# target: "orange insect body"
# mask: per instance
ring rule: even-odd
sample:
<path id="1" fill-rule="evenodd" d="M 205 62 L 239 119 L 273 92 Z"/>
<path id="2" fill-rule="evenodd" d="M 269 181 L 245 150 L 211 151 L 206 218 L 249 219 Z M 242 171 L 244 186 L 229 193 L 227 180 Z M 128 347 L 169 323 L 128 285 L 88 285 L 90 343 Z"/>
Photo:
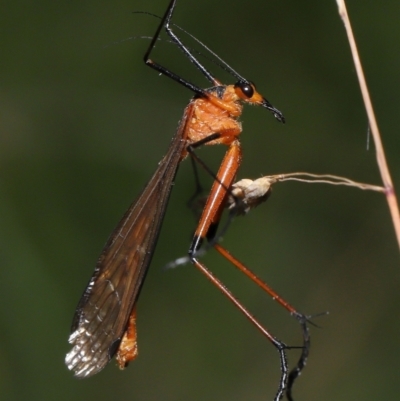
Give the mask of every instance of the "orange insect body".
<path id="1" fill-rule="evenodd" d="M 220 138 L 207 142 L 206 145 L 223 144 L 229 145 L 242 131 L 241 124 L 236 120 L 240 115 L 242 111 L 242 106 L 239 102 L 239 98 L 234 91 L 233 85 L 224 86 L 222 98 L 218 98 L 215 93 L 217 90 L 210 92 L 208 98 L 197 98 L 193 100 L 189 107 L 193 107 L 193 113 L 188 125 L 188 139 L 192 142 L 197 142 L 215 133 L 220 133 Z"/>
<path id="2" fill-rule="evenodd" d="M 92 277 L 76 309 L 69 339 L 72 347 L 65 360 L 67 366 L 78 377 L 88 377 L 100 372 L 115 355 L 121 369 L 137 356 L 136 303 L 152 258 L 179 163 L 189 154 L 199 161 L 193 150 L 200 146 L 222 144 L 228 147 L 214 181 L 188 253 L 190 262 L 219 289 L 273 345 L 279 353 L 281 374 L 275 400 L 280 400 L 286 387 L 289 399 L 292 384 L 303 368 L 308 355 L 309 342 L 307 318 L 293 308 L 221 246 L 214 243 L 217 237 L 216 231 L 223 211 L 232 192 L 231 188 L 242 159 L 241 147 L 238 137 L 243 130 L 239 120 L 244 103 L 262 106 L 272 112 L 276 119 L 281 122 L 285 121 L 282 113 L 257 92 L 253 84 L 242 77 L 207 47 L 203 45 L 215 58 L 223 68 L 237 78 L 235 85 L 223 85 L 207 71 L 173 32 L 170 23 L 176 0 L 171 1 L 143 58 L 146 65 L 167 76 L 191 90 L 195 95 L 186 108 L 177 131 L 165 155 L 160 162 L 155 172 L 135 202 L 133 202 L 109 238 L 98 261 Z M 297 366 L 289 374 L 285 351 L 287 347 L 264 328 L 218 279 L 198 259 L 198 252 L 204 239 L 210 240 L 217 251 L 255 282 L 299 320 L 303 331 L 304 347 Z M 192 84 L 150 59 L 150 55 L 164 27 L 170 37 L 211 83 L 212 88 L 203 89 Z"/>
<path id="3" fill-rule="evenodd" d="M 138 354 L 137 338 L 136 321 L 136 308 L 134 307 L 131 314 L 129 318 L 128 325 L 120 344 L 116 355 L 116 359 L 118 366 L 122 369 L 126 368 L 130 362 L 136 358 Z"/>

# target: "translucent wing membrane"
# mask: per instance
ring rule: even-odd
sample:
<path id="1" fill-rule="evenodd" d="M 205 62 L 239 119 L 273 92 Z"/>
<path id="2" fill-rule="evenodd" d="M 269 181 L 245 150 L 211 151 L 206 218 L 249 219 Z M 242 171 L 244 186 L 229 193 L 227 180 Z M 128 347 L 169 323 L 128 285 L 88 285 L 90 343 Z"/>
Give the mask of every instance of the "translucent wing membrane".
<path id="1" fill-rule="evenodd" d="M 66 363 L 69 369 L 74 371 L 77 377 L 87 377 L 95 374 L 103 369 L 116 352 L 127 325 L 127 320 L 139 294 L 140 289 L 155 248 L 160 227 L 166 208 L 173 181 L 184 150 L 186 141 L 184 137 L 186 128 L 187 114 L 191 107 L 190 105 L 185 112 L 184 118 L 176 135 L 172 141 L 167 153 L 160 163 L 156 171 L 137 200 L 130 207 L 110 237 L 98 262 L 93 276 L 77 307 L 72 326 L 72 333 L 69 340 L 73 347 L 66 357 Z"/>

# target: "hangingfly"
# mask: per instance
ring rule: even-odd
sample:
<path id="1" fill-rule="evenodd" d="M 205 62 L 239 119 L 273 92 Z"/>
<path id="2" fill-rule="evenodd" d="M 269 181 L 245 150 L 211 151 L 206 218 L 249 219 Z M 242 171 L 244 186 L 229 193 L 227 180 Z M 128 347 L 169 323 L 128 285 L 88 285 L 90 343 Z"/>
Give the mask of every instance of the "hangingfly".
<path id="1" fill-rule="evenodd" d="M 226 288 L 197 258 L 196 254 L 204 240 L 212 241 L 215 237 L 218 224 L 242 158 L 239 136 L 242 130 L 239 119 L 244 104 L 259 105 L 272 112 L 278 121 L 285 122 L 282 113 L 270 104 L 256 89 L 255 85 L 241 76 L 216 55 L 203 45 L 236 80 L 235 84 L 225 85 L 218 81 L 198 60 L 171 29 L 171 19 L 177 0 L 172 0 L 163 16 L 144 58 L 145 64 L 191 90 L 195 94 L 186 108 L 176 134 L 154 174 L 142 192 L 129 208 L 109 238 L 98 261 L 93 275 L 76 309 L 69 341 L 73 347 L 66 357 L 66 366 L 81 378 L 88 377 L 100 372 L 115 355 L 120 368 L 125 367 L 137 354 L 135 309 L 140 290 L 152 258 L 173 183 L 179 163 L 189 155 L 197 160 L 194 150 L 199 146 L 222 144 L 228 147 L 211 189 L 189 250 L 189 261 L 229 298 L 278 350 L 280 357 L 281 376 L 275 400 L 280 400 L 289 380 L 289 392 L 293 379 L 297 377 L 307 356 L 309 341 L 306 319 L 253 274 L 246 274 L 272 296 L 293 315 L 298 318 L 303 328 L 304 348 L 302 357 L 289 377 L 285 351 L 288 347 L 278 340 L 253 317 Z M 172 40 L 201 72 L 212 85 L 210 89 L 203 89 L 189 82 L 158 64 L 149 58 L 163 28 Z M 243 271 L 248 269 L 219 245 L 214 243 L 216 250 Z"/>

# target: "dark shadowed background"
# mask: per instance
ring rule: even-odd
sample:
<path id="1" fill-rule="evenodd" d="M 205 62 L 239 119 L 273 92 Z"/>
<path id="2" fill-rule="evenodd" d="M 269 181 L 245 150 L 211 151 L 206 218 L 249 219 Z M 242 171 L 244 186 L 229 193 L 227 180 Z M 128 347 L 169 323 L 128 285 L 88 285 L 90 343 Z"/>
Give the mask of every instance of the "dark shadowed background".
<path id="1" fill-rule="evenodd" d="M 160 77 L 141 62 L 148 40 L 124 40 L 135 35 L 153 35 L 159 20 L 149 16 L 131 14 L 138 9 L 163 14 L 168 0 L 58 1 L 39 0 L 4 3 L 0 14 L 0 280 L 0 399 L 5 400 L 138 400 L 271 400 L 275 394 L 279 372 L 278 354 L 254 328 L 191 265 L 165 272 L 162 265 L 186 253 L 196 221 L 185 205 L 195 186 L 189 161 L 182 164 L 153 261 L 138 304 L 139 358 L 125 371 L 120 373 L 113 362 L 96 377 L 77 381 L 64 365 L 69 329 L 75 307 L 106 240 L 124 212 L 152 174 L 172 138 L 191 93 L 165 77 Z M 308 365 L 293 391 L 297 400 L 361 400 L 395 399 L 398 391 L 400 349 L 399 344 L 400 269 L 398 249 L 384 196 L 344 187 L 284 183 L 277 185 L 269 201 L 244 218 L 237 218 L 223 239 L 225 245 L 300 310 L 311 315 L 328 310 L 331 314 L 314 319 L 321 328 L 312 328 L 312 348 Z M 288 118 L 284 126 L 263 109 L 245 108 L 242 139 L 244 158 L 239 178 L 295 171 L 338 174 L 369 183 L 380 183 L 372 142 L 367 150 L 367 122 L 346 38 L 334 1 L 260 0 L 180 1 L 173 20 L 203 41 L 248 79 Z M 400 1 L 364 2 L 352 0 L 348 5 L 395 185 L 400 189 L 400 98 Z M 203 260 L 275 335 L 290 345 L 302 344 L 297 324 L 289 315 L 212 251 Z M 201 86 L 208 84 L 172 44 L 159 43 L 153 58 Z M 199 154 L 215 170 L 224 147 L 200 149 Z M 231 83 L 231 78 L 211 64 L 212 69 L 223 82 Z M 299 350 L 288 351 L 289 363 L 295 363 Z M 204 174 L 202 179 L 206 187 L 211 180 Z"/>

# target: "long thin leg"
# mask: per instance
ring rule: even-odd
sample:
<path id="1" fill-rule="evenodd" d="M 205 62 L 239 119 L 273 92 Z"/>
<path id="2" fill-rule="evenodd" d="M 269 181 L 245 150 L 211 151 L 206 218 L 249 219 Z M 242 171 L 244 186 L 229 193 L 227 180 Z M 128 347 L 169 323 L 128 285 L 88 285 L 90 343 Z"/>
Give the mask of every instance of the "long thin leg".
<path id="1" fill-rule="evenodd" d="M 206 91 L 184 79 L 162 66 L 156 63 L 149 58 L 162 29 L 165 27 L 169 35 L 178 46 L 182 50 L 192 63 L 194 63 L 199 70 L 203 73 L 208 80 L 214 84 L 218 84 L 219 83 L 207 70 L 192 54 L 183 44 L 175 34 L 174 34 L 169 26 L 175 6 L 177 0 L 172 0 L 163 17 L 149 46 L 149 47 L 144 56 L 144 61 L 146 65 L 167 76 L 189 89 L 198 95 L 203 97 L 207 97 Z"/>
<path id="2" fill-rule="evenodd" d="M 283 343 L 277 339 L 254 318 L 250 313 L 232 294 L 221 281 L 220 281 L 200 262 L 194 257 L 192 257 L 191 261 L 199 271 L 205 275 L 249 320 L 275 347 L 279 353 L 280 363 L 281 375 L 277 392 L 273 401 L 279 401 L 285 392 L 288 380 L 288 365 L 285 351 L 288 347 Z"/>
<path id="3" fill-rule="evenodd" d="M 271 298 L 285 308 L 291 314 L 299 318 L 304 316 L 300 313 L 291 305 L 286 301 L 275 291 L 267 284 L 264 282 L 255 274 L 241 262 L 237 259 L 226 249 L 217 243 L 213 246 L 220 254 L 237 268 L 261 288 L 270 295 Z"/>
<path id="4" fill-rule="evenodd" d="M 190 209 L 193 211 L 197 218 L 197 222 L 200 218 L 200 212 L 198 217 L 193 203 L 197 196 L 201 194 L 203 191 L 200 181 L 197 166 L 199 163 L 203 168 L 214 180 L 218 182 L 218 178 L 216 174 L 197 156 L 194 150 L 212 141 L 221 137 L 221 133 L 214 133 L 198 141 L 187 146 L 186 150 L 189 153 L 192 164 L 195 179 L 195 183 L 196 187 L 195 192 L 190 198 L 187 203 Z M 229 192 L 231 190 L 227 187 L 224 188 Z M 203 205 L 201 210 L 203 210 L 205 205 Z"/>
<path id="5" fill-rule="evenodd" d="M 270 295 L 273 300 L 277 302 L 294 316 L 295 316 L 301 326 L 303 338 L 303 345 L 300 357 L 295 367 L 290 372 L 288 380 L 286 394 L 289 401 L 293 401 L 291 394 L 293 385 L 296 378 L 300 375 L 306 364 L 308 357 L 311 343 L 310 342 L 309 328 L 307 324 L 308 320 L 306 316 L 299 312 L 290 304 L 285 300 L 274 290 L 267 284 L 263 281 L 241 262 L 237 259 L 226 249 L 217 243 L 212 244 L 216 250 L 224 257 L 268 294 Z"/>
<path id="6" fill-rule="evenodd" d="M 228 191 L 234 179 L 241 160 L 241 150 L 238 142 L 234 141 L 229 148 L 222 162 L 215 181 L 213 185 L 204 210 L 196 231 L 194 239 L 189 250 L 189 256 L 191 261 L 199 271 L 207 277 L 253 324 L 274 346 L 278 350 L 280 357 L 281 376 L 279 385 L 275 400 L 279 400 L 286 389 L 286 385 L 288 378 L 288 366 L 285 351 L 288 347 L 283 343 L 275 338 L 272 334 L 255 319 L 250 313 L 231 293 L 196 257 L 196 252 L 200 247 L 203 240 L 209 236 L 214 236 L 226 199 Z"/>
<path id="7" fill-rule="evenodd" d="M 205 238 L 213 238 L 215 234 L 226 200 L 228 194 L 228 190 L 231 186 L 235 177 L 241 161 L 241 150 L 238 142 L 234 141 L 229 148 L 223 160 L 209 195 L 207 202 L 196 230 L 195 235 L 189 250 L 189 257 L 195 256 L 196 251 L 199 250 Z"/>
<path id="8" fill-rule="evenodd" d="M 287 396 L 290 401 L 292 400 L 291 394 L 294 381 L 300 374 L 306 363 L 308 357 L 310 346 L 310 340 L 307 317 L 299 312 L 268 285 L 259 278 L 249 269 L 220 245 L 214 241 L 216 236 L 216 231 L 233 181 L 240 164 L 241 156 L 241 152 L 238 143 L 233 142 L 226 154 L 217 175 L 212 174 L 215 180 L 199 223 L 192 243 L 189 252 L 189 257 L 192 263 L 218 287 L 253 323 L 258 328 L 262 327 L 253 317 L 249 318 L 249 312 L 232 296 L 221 282 L 216 279 L 196 257 L 196 252 L 201 246 L 205 237 L 214 246 L 217 251 L 266 292 L 292 315 L 298 320 L 302 330 L 303 338 L 303 345 L 301 355 L 297 363 L 288 376 L 288 385 L 286 391 Z M 215 134 L 207 138 L 195 144 L 190 148 L 194 148 L 214 139 L 219 134 Z M 271 339 L 272 335 L 267 331 L 267 337 L 276 347 L 276 345 Z M 287 366 L 282 369 L 282 376 L 286 377 Z M 197 161 L 197 159 L 192 151 L 188 151 Z M 265 335 L 265 328 L 260 331 Z M 283 359 L 280 365 L 284 365 Z"/>

